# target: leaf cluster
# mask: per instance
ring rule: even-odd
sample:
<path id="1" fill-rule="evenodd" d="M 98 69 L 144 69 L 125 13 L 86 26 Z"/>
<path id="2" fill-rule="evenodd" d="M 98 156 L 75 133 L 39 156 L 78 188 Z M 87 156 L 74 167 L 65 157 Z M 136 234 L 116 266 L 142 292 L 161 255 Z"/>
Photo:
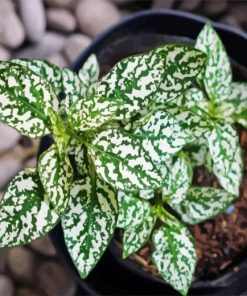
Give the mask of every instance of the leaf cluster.
<path id="1" fill-rule="evenodd" d="M 108 74 L 100 78 L 100 69 L 95 55 L 91 55 L 77 75 L 67 68 L 61 69 L 46 61 L 18 59 L 0 63 L 0 120 L 31 138 L 40 138 L 50 134 L 54 143 L 39 157 L 37 169 L 26 169 L 19 173 L 10 184 L 0 204 L 0 247 L 8 247 L 26 244 L 50 231 L 61 220 L 66 246 L 82 278 L 89 274 L 103 254 L 113 235 L 116 227 L 123 229 L 123 258 L 137 251 L 151 238 L 155 248 L 152 257 L 163 279 L 182 294 L 186 295 L 193 277 L 196 261 L 196 256 L 193 239 L 186 225 L 199 223 L 216 215 L 227 208 L 238 195 L 243 172 L 243 160 L 235 124 L 239 123 L 247 129 L 247 83 L 233 82 L 230 62 L 221 40 L 210 24 L 206 24 L 200 33 L 194 46 L 171 44 L 161 46 L 147 53 L 126 58 L 115 65 Z M 192 186 L 193 171 L 196 166 L 204 166 L 217 177 L 222 189 Z M 65 100 L 58 100 L 61 94 L 65 95 Z"/>

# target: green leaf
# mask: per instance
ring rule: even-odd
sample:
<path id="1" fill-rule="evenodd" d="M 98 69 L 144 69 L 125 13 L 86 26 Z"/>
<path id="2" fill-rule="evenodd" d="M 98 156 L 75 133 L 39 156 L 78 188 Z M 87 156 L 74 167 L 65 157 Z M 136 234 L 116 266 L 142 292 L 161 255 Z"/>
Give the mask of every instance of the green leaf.
<path id="1" fill-rule="evenodd" d="M 95 164 L 97 173 L 101 176 L 101 178 L 119 190 L 128 191 L 136 191 L 156 188 L 160 188 L 163 182 L 161 173 L 152 162 L 151 160 L 142 146 L 142 142 L 137 138 L 135 136 L 121 130 L 112 128 L 99 133 L 90 145 L 88 151 Z"/>
<path id="2" fill-rule="evenodd" d="M 170 204 L 177 204 L 181 202 L 185 197 L 188 190 L 192 183 L 193 171 L 190 159 L 188 157 L 185 153 L 180 153 L 180 154 L 172 167 L 171 171 L 170 186 L 167 187 L 163 187 L 162 194 L 164 200 L 168 200 L 169 205 Z"/>
<path id="3" fill-rule="evenodd" d="M 99 83 L 97 89 L 97 93 L 99 97 L 104 97 L 112 101 L 121 101 L 117 112 L 114 119 L 121 120 L 130 118 L 140 111 L 147 107 L 153 100 L 153 96 L 157 90 L 156 83 L 160 81 L 159 71 L 154 70 L 154 67 L 157 62 L 154 56 L 149 54 L 132 56 L 121 61 L 114 66 L 107 75 L 102 78 Z"/>
<path id="4" fill-rule="evenodd" d="M 227 118 L 233 115 L 233 119 L 236 115 L 238 115 L 247 110 L 247 83 L 241 82 L 232 82 L 230 91 L 229 95 L 225 101 L 222 101 L 217 104 L 218 112 L 221 116 L 223 118 Z"/>
<path id="5" fill-rule="evenodd" d="M 121 191 L 119 191 L 118 194 L 118 200 L 119 212 L 118 216 L 117 227 L 122 228 L 134 227 L 135 226 L 143 222 L 146 218 L 146 217 L 150 215 L 151 210 L 151 206 L 149 202 L 138 198 L 138 194 L 135 195 Z"/>
<path id="6" fill-rule="evenodd" d="M 62 71 L 62 78 L 63 90 L 66 96 L 68 96 L 75 99 L 76 97 L 76 99 L 80 97 L 81 93 L 81 91 L 83 95 L 84 89 L 82 86 L 82 84 L 77 74 L 67 68 L 64 68 Z"/>
<path id="7" fill-rule="evenodd" d="M 80 180 L 73 182 L 71 190 L 71 196 L 66 214 L 62 219 L 62 225 L 66 244 L 69 252 L 82 278 L 86 278 L 103 254 L 109 243 L 114 232 L 117 219 L 117 215 L 118 209 L 114 190 L 110 186 L 93 174 L 92 176 L 86 175 Z"/>
<path id="8" fill-rule="evenodd" d="M 108 121 L 112 120 L 118 108 L 119 104 L 117 100 L 115 101 L 109 100 L 103 97 L 98 96 L 94 96 L 88 95 L 89 96 L 82 98 L 84 99 L 79 99 L 72 105 L 68 111 L 68 120 L 72 128 L 77 131 L 83 131 L 97 128 Z"/>
<path id="9" fill-rule="evenodd" d="M 175 107 L 171 106 L 173 107 L 167 107 L 167 111 L 171 113 L 179 123 L 181 127 L 184 131 L 187 134 L 191 136 L 190 142 L 196 141 L 196 140 L 200 138 L 212 129 L 212 125 L 210 121 L 207 119 L 207 114 L 206 116 L 205 111 L 202 116 L 202 110 L 200 110 L 199 114 L 195 109 L 191 109 L 184 107 Z M 189 141 L 186 142 L 189 143 Z"/>
<path id="10" fill-rule="evenodd" d="M 87 171 L 87 157 L 86 150 L 85 146 L 81 143 L 76 142 L 73 138 L 72 138 L 68 146 L 68 148 L 67 150 L 69 155 L 70 155 L 74 156 L 75 164 L 78 175 L 83 176 Z"/>
<path id="11" fill-rule="evenodd" d="M 189 224 L 195 224 L 200 223 L 217 215 L 226 209 L 233 202 L 236 197 L 230 193 L 224 190 L 210 187 L 191 187 L 188 192 L 186 197 L 181 203 L 176 205 L 171 205 L 174 209 L 181 217 L 183 221 Z"/>
<path id="12" fill-rule="evenodd" d="M 87 90 L 94 82 L 95 84 L 99 78 L 100 72 L 100 68 L 98 63 L 97 58 L 95 54 L 91 54 L 79 72 L 78 75 L 81 81 Z"/>
<path id="13" fill-rule="evenodd" d="M 139 193 L 139 197 L 145 200 L 149 200 L 153 198 L 154 198 L 154 191 L 152 190 L 141 190 Z"/>
<path id="14" fill-rule="evenodd" d="M 156 63 L 155 67 L 157 72 L 161 72 L 161 82 L 158 87 L 157 93 L 155 94 L 155 98 L 156 102 L 161 103 L 176 103 L 183 95 L 186 90 L 191 86 L 193 81 L 196 81 L 197 76 L 204 68 L 206 60 L 206 55 L 202 52 L 190 46 L 184 45 L 166 45 L 158 48 L 151 52 L 151 55 L 157 56 L 156 59 L 161 61 L 161 63 Z"/>
<path id="15" fill-rule="evenodd" d="M 27 68 L 16 64 L 9 63 L 5 63 L 6 67 L 0 70 L 0 108 L 1 112 L 0 117 L 0 121 L 5 123 L 14 128 L 22 134 L 34 138 L 38 138 L 50 133 L 49 109 L 56 111 L 58 108 L 58 100 L 56 96 L 48 82 Z"/>
<path id="16" fill-rule="evenodd" d="M 164 110 L 158 110 L 152 114 L 149 119 L 145 124 L 138 128 L 133 131 L 136 137 L 141 138 L 143 147 L 145 149 L 154 163 L 160 163 L 164 162 L 168 159 L 174 154 L 181 150 L 190 139 L 190 136 L 184 131 L 180 125 L 180 122 L 169 113 Z"/>
<path id="17" fill-rule="evenodd" d="M 196 47 L 207 54 L 207 60 L 206 69 L 204 75 L 204 84 L 207 92 L 210 98 L 215 101 L 227 100 L 230 90 L 230 84 L 232 80 L 232 75 L 230 62 L 227 54 L 223 44 L 220 39 L 218 35 L 211 25 L 209 23 L 204 26 L 197 39 L 196 43 Z"/>
<path id="18" fill-rule="evenodd" d="M 206 137 L 202 137 L 200 138 L 194 142 L 186 146 L 184 150 L 189 157 L 191 161 L 192 167 L 197 167 L 204 166 L 210 171 L 208 172 L 212 172 L 213 164 L 213 162 L 209 151 L 208 144 Z"/>
<path id="19" fill-rule="evenodd" d="M 56 94 L 57 95 L 61 94 L 62 88 L 62 70 L 57 66 L 53 64 L 48 61 L 37 60 L 31 59 L 14 59 L 10 62 L 29 68 L 32 71 L 38 75 L 43 77 L 51 86 Z"/>
<path id="20" fill-rule="evenodd" d="M 59 219 L 58 215 L 54 211 L 50 209 L 49 205 L 43 195 L 43 190 L 39 180 L 38 175 L 35 170 L 25 169 L 18 174 L 11 182 L 8 187 L 7 191 L 0 203 L 0 247 L 12 247 L 27 244 L 36 239 L 46 234 L 55 227 Z"/>
<path id="21" fill-rule="evenodd" d="M 66 209 L 69 201 L 69 196 L 70 186 L 73 180 L 73 170 L 71 166 L 70 162 L 67 156 L 61 158 L 57 152 L 55 145 L 52 145 L 49 149 L 42 153 L 39 158 L 38 165 L 38 170 L 40 179 L 47 196 L 53 207 L 56 212 L 60 215 L 62 215 Z"/>
<path id="22" fill-rule="evenodd" d="M 210 152 L 213 162 L 213 171 L 219 180 L 222 187 L 229 192 L 237 196 L 238 196 L 239 192 L 239 188 L 242 180 L 243 168 L 243 164 L 242 153 L 236 129 L 230 124 L 223 124 L 215 127 L 213 131 L 208 134 L 208 143 Z"/>
<path id="23" fill-rule="evenodd" d="M 123 258 L 125 258 L 134 253 L 138 251 L 141 247 L 145 245 L 148 240 L 155 225 L 157 219 L 153 211 L 150 211 L 150 213 L 142 222 L 137 225 L 128 227 L 124 230 L 123 243 Z"/>
<path id="24" fill-rule="evenodd" d="M 210 102 L 206 97 L 206 96 L 203 91 L 197 88 L 191 88 L 187 90 L 185 94 L 185 102 L 184 106 L 194 111 L 197 115 L 209 118 L 209 114 L 208 114 L 210 107 Z"/>
<path id="25" fill-rule="evenodd" d="M 153 236 L 153 243 L 155 247 L 155 250 L 152 256 L 152 258 L 162 278 L 168 283 L 175 289 L 183 295 L 187 295 L 188 290 L 192 281 L 193 276 L 196 264 L 196 252 L 194 246 L 194 241 L 192 236 L 187 228 L 183 224 L 174 224 L 170 226 L 162 226 L 157 230 L 154 231 Z"/>

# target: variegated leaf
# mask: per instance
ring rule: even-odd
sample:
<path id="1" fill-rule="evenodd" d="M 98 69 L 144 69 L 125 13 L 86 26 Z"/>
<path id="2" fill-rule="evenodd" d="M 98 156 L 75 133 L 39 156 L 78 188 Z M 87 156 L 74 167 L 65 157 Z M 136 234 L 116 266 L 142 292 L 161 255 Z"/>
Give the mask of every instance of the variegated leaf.
<path id="1" fill-rule="evenodd" d="M 211 172 L 212 172 L 213 164 L 211 156 L 209 151 L 208 144 L 206 137 L 201 137 L 196 141 L 190 144 L 185 147 L 185 151 L 189 156 L 191 161 L 192 167 L 197 167 L 204 166 Z"/>
<path id="2" fill-rule="evenodd" d="M 163 182 L 161 172 L 152 162 L 150 158 L 142 146 L 142 142 L 134 136 L 118 129 L 113 128 L 100 132 L 89 146 L 89 153 L 93 159 L 95 164 L 97 173 L 101 176 L 101 178 L 119 190 L 128 191 L 136 191 L 163 187 L 162 186 Z"/>
<path id="3" fill-rule="evenodd" d="M 143 147 L 149 155 L 154 163 L 160 163 L 164 162 L 168 159 L 174 154 L 181 150 L 185 145 L 191 138 L 182 128 L 179 121 L 168 112 L 164 110 L 156 110 L 146 123 L 133 131 L 136 137 L 140 138 L 142 142 Z"/>
<path id="4" fill-rule="evenodd" d="M 135 226 L 143 222 L 150 214 L 151 210 L 151 206 L 149 202 L 138 198 L 139 197 L 138 193 L 133 195 L 134 194 L 126 193 L 128 192 L 119 191 L 118 194 L 118 201 L 119 211 L 117 223 L 117 227 L 122 228 L 134 227 Z"/>
<path id="5" fill-rule="evenodd" d="M 89 96 L 82 98 L 84 99 L 79 99 L 72 105 L 68 111 L 68 120 L 72 128 L 77 131 L 83 131 L 97 128 L 98 127 L 114 118 L 115 114 L 118 109 L 119 103 L 116 99 L 116 101 L 109 100 L 103 97 L 97 96 L 93 96 L 89 95 Z"/>
<path id="6" fill-rule="evenodd" d="M 216 109 L 219 116 L 225 120 L 230 120 L 233 122 L 234 120 L 238 122 L 244 126 L 247 126 L 247 83 L 240 82 L 240 83 L 236 82 L 232 82 L 234 83 L 231 83 L 230 93 L 226 100 L 220 102 L 216 105 Z M 241 123 L 241 119 L 243 120 Z"/>
<path id="7" fill-rule="evenodd" d="M 66 244 L 69 252 L 82 278 L 86 277 L 94 267 L 103 254 L 109 243 L 114 232 L 117 219 L 117 215 L 118 209 L 114 190 L 107 184 L 95 175 L 91 177 L 89 175 L 85 175 L 83 179 L 73 182 L 71 192 L 71 196 L 66 214 L 62 219 L 62 225 Z"/>
<path id="8" fill-rule="evenodd" d="M 123 258 L 125 258 L 134 253 L 138 251 L 141 247 L 145 245 L 148 240 L 155 225 L 157 218 L 154 212 L 150 210 L 150 213 L 142 222 L 137 225 L 128 227 L 124 230 L 123 243 Z"/>
<path id="9" fill-rule="evenodd" d="M 87 161 L 86 150 L 85 146 L 81 144 L 77 144 L 74 148 L 74 152 L 73 153 L 75 161 L 75 167 L 76 165 L 78 175 L 82 176 L 86 173 Z"/>
<path id="10" fill-rule="evenodd" d="M 230 84 L 232 80 L 232 75 L 230 62 L 227 54 L 223 44 L 218 35 L 211 25 L 209 23 L 204 26 L 197 39 L 195 47 L 206 53 L 208 57 L 205 71 L 203 79 L 206 90 L 210 98 L 215 101 L 227 100 L 230 90 Z"/>
<path id="11" fill-rule="evenodd" d="M 152 190 L 141 190 L 139 193 L 139 197 L 146 200 L 150 200 L 150 199 L 154 198 L 154 191 Z"/>
<path id="12" fill-rule="evenodd" d="M 50 133 L 49 109 L 52 109 L 56 111 L 58 108 L 58 99 L 47 81 L 27 68 L 13 63 L 5 63 L 6 67 L 0 70 L 0 121 L 5 123 L 14 128 L 24 135 L 34 138 L 38 138 Z"/>
<path id="13" fill-rule="evenodd" d="M 160 72 L 155 70 L 154 70 L 157 60 L 154 55 L 147 54 L 143 55 L 131 56 L 117 63 L 107 75 L 101 79 L 97 87 L 97 94 L 112 101 L 120 101 L 119 109 L 115 115 L 115 119 L 121 120 L 130 118 L 140 111 L 147 107 L 153 100 L 153 96 L 157 89 L 156 85 L 160 80 Z"/>
<path id="14" fill-rule="evenodd" d="M 62 91 L 62 70 L 57 66 L 53 64 L 48 61 L 29 59 L 14 59 L 10 61 L 12 62 L 28 68 L 35 73 L 42 77 L 49 82 L 56 94 L 59 95 Z"/>
<path id="15" fill-rule="evenodd" d="M 181 127 L 184 131 L 187 134 L 191 136 L 190 142 L 192 142 L 198 139 L 204 135 L 209 131 L 212 129 L 212 125 L 210 121 L 208 120 L 207 115 L 201 114 L 202 110 L 200 110 L 199 114 L 195 109 L 191 109 L 184 107 L 185 108 L 180 107 L 170 107 L 166 110 L 171 113 L 179 123 Z"/>
<path id="16" fill-rule="evenodd" d="M 36 239 L 46 234 L 55 227 L 59 219 L 59 217 L 54 211 L 50 209 L 49 205 L 43 196 L 43 190 L 39 180 L 38 175 L 35 170 L 25 169 L 18 174 L 9 185 L 6 193 L 0 203 L 0 247 L 12 247 L 27 244 Z"/>
<path id="17" fill-rule="evenodd" d="M 236 129 L 230 124 L 223 124 L 215 127 L 213 131 L 208 135 L 208 140 L 210 153 L 213 161 L 213 171 L 219 180 L 222 187 L 229 192 L 237 196 L 238 196 L 239 192 L 240 185 L 242 180 L 243 168 L 243 164 L 242 153 Z"/>
<path id="18" fill-rule="evenodd" d="M 62 71 L 62 77 L 63 91 L 65 94 L 65 95 L 75 99 L 79 98 L 81 94 L 81 92 L 84 93 L 84 87 L 82 87 L 82 84 L 77 74 L 67 68 L 64 68 Z"/>
<path id="19" fill-rule="evenodd" d="M 193 171 L 190 159 L 188 157 L 185 153 L 180 153 L 175 162 L 172 168 L 171 173 L 170 186 L 166 187 L 163 187 L 162 193 L 164 201 L 165 200 L 167 200 L 169 204 L 177 204 L 181 202 L 185 197 L 188 190 L 191 185 L 193 175 Z"/>
<path id="20" fill-rule="evenodd" d="M 188 192 L 186 197 L 181 203 L 176 205 L 171 205 L 174 209 L 181 217 L 183 221 L 189 224 L 195 224 L 200 223 L 217 215 L 226 209 L 233 201 L 236 197 L 227 191 L 210 187 L 191 187 Z"/>
<path id="21" fill-rule="evenodd" d="M 73 180 L 73 170 L 70 163 L 68 157 L 61 158 L 57 152 L 55 145 L 52 145 L 49 149 L 42 153 L 39 158 L 38 165 L 38 170 L 40 179 L 46 194 L 54 209 L 59 215 L 62 215 L 66 209 L 69 200 L 69 196 L 70 186 Z"/>
<path id="22" fill-rule="evenodd" d="M 192 110 L 197 114 L 204 117 L 209 117 L 210 106 L 210 102 L 205 94 L 201 89 L 196 88 L 192 88 L 188 90 L 187 90 L 185 94 L 185 101 L 184 106 L 191 109 Z"/>
<path id="23" fill-rule="evenodd" d="M 87 90 L 93 83 L 95 83 L 99 78 L 100 72 L 100 68 L 98 63 L 97 58 L 95 54 L 91 54 L 79 72 L 78 75 L 81 81 Z"/>
<path id="24" fill-rule="evenodd" d="M 161 61 L 161 63 L 156 62 L 155 69 L 156 71 L 161 72 L 161 79 L 155 97 L 156 102 L 161 103 L 177 103 L 179 98 L 180 100 L 184 93 L 191 86 L 193 81 L 196 81 L 197 76 L 204 68 L 206 60 L 206 55 L 202 52 L 190 46 L 184 45 L 166 45 L 162 46 L 151 52 L 152 56 L 153 55 L 158 57 L 156 59 Z"/>
<path id="25" fill-rule="evenodd" d="M 196 264 L 196 253 L 194 245 L 194 241 L 192 236 L 187 228 L 181 224 L 175 223 L 170 226 L 162 226 L 154 232 L 153 237 L 153 243 L 155 247 L 155 250 L 152 256 L 152 258 L 162 278 L 175 289 L 183 295 L 187 295 L 188 290 L 192 281 L 193 276 Z"/>

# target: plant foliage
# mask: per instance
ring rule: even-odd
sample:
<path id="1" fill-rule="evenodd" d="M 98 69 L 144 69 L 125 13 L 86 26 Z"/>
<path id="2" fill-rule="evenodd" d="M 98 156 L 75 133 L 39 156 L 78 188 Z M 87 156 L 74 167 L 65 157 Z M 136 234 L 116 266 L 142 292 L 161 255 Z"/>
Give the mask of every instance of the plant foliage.
<path id="1" fill-rule="evenodd" d="M 33 138 L 40 138 L 49 134 L 53 139 L 53 144 L 39 156 L 37 170 L 26 169 L 19 173 L 9 185 L 0 205 L 0 247 L 8 247 L 25 244 L 47 233 L 61 220 L 66 246 L 82 278 L 86 278 L 103 254 L 117 227 L 123 229 L 123 258 L 137 251 L 149 240 L 153 241 L 154 249 L 152 258 L 164 280 L 185 296 L 192 281 L 196 260 L 193 238 L 186 225 L 200 222 L 210 218 L 226 209 L 238 195 L 243 172 L 243 161 L 235 124 L 240 124 L 247 128 L 247 83 L 233 82 L 230 62 L 221 40 L 210 24 L 206 24 L 200 33 L 194 46 L 170 44 L 161 46 L 147 53 L 128 57 L 118 63 L 104 76 L 100 78 L 100 68 L 95 55 L 91 55 L 77 75 L 69 69 L 61 69 L 46 61 L 17 59 L 0 63 L 0 120 L 23 134 Z M 193 171 L 196 166 L 204 166 L 216 176 L 222 188 L 200 187 L 192 186 Z M 65 93 L 65 99 L 61 102 L 58 96 Z M 171 207 L 177 215 L 170 213 Z"/>

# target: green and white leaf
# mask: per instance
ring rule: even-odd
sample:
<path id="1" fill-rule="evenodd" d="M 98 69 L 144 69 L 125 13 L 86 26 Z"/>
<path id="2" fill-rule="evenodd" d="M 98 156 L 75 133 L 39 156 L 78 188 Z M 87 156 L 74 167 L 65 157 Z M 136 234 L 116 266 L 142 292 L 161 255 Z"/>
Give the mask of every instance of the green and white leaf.
<path id="1" fill-rule="evenodd" d="M 80 94 L 81 95 L 84 93 L 84 89 L 82 86 L 82 84 L 77 74 L 67 68 L 64 68 L 62 71 L 62 77 L 63 91 L 65 95 L 70 97 L 71 95 L 71 98 L 80 98 Z M 82 91 L 82 94 L 81 93 Z"/>
<path id="2" fill-rule="evenodd" d="M 191 138 L 182 128 L 179 121 L 173 116 L 168 112 L 164 110 L 157 110 L 142 127 L 137 128 L 133 131 L 136 137 L 140 138 L 142 142 L 143 147 L 149 155 L 154 163 L 160 163 L 164 162 L 168 159 L 174 154 L 181 150 L 190 139 Z"/>
<path id="3" fill-rule="evenodd" d="M 63 214 L 67 207 L 69 200 L 70 187 L 73 180 L 73 170 L 68 157 L 61 158 L 57 152 L 55 145 L 52 145 L 49 149 L 42 153 L 39 159 L 38 164 L 38 168 L 39 176 L 45 192 L 48 198 L 54 209 L 59 215 Z"/>
<path id="4" fill-rule="evenodd" d="M 142 142 L 136 137 L 118 129 L 109 129 L 99 133 L 90 145 L 88 152 L 94 161 L 97 173 L 101 176 L 101 178 L 119 190 L 128 191 L 136 191 L 163 187 L 162 186 L 162 176 L 160 171 L 152 162 L 149 156 L 142 146 Z"/>
<path id="5" fill-rule="evenodd" d="M 29 68 L 32 71 L 38 75 L 43 77 L 48 82 L 49 82 L 55 93 L 58 95 L 62 92 L 62 69 L 48 61 L 29 59 L 14 59 L 10 62 Z"/>
<path id="6" fill-rule="evenodd" d="M 59 217 L 49 206 L 43 195 L 43 190 L 39 180 L 38 175 L 35 170 L 25 169 L 18 174 L 10 183 L 5 194 L 0 203 L 0 247 L 12 247 L 27 244 L 36 239 L 46 234 L 55 227 L 59 219 Z"/>
<path id="7" fill-rule="evenodd" d="M 147 243 L 148 240 L 155 225 L 157 218 L 154 212 L 152 210 L 149 215 L 139 224 L 135 226 L 126 228 L 124 231 L 123 240 L 123 258 L 125 258 L 132 254 L 136 252 Z"/>
<path id="8" fill-rule="evenodd" d="M 20 65 L 5 62 L 6 67 L 2 68 L 0 71 L 0 121 L 5 123 L 14 128 L 22 134 L 34 138 L 38 138 L 50 133 L 49 110 L 51 109 L 55 111 L 58 110 L 58 100 L 49 83 L 43 78 L 27 68 Z"/>
<path id="9" fill-rule="evenodd" d="M 184 106 L 191 109 L 192 110 L 197 114 L 201 116 L 207 117 L 209 116 L 208 113 L 210 108 L 209 106 L 210 102 L 206 97 L 206 96 L 202 90 L 197 88 L 191 88 L 185 92 L 185 101 Z"/>
<path id="10" fill-rule="evenodd" d="M 156 71 L 161 72 L 161 79 L 159 83 L 158 89 L 155 95 L 156 102 L 161 103 L 172 103 L 176 104 L 183 95 L 186 90 L 192 86 L 192 82 L 196 81 L 197 77 L 204 67 L 206 60 L 206 55 L 201 51 L 196 49 L 191 46 L 183 45 L 166 45 L 158 48 L 152 51 L 150 55 L 154 55 L 157 60 L 160 60 L 160 63 L 156 62 L 155 69 Z"/>
<path id="11" fill-rule="evenodd" d="M 149 200 L 153 198 L 154 198 L 154 191 L 152 190 L 141 190 L 139 193 L 139 197 L 145 200 Z"/>
<path id="12" fill-rule="evenodd" d="M 71 190 L 71 197 L 69 202 L 68 209 L 62 220 L 62 224 L 66 245 L 76 267 L 82 278 L 86 278 L 103 254 L 111 239 L 115 229 L 117 218 L 118 209 L 114 190 L 107 184 L 95 175 L 92 176 L 86 175 L 81 180 L 73 182 Z"/>
<path id="13" fill-rule="evenodd" d="M 97 88 L 97 93 L 99 97 L 104 97 L 112 101 L 120 101 L 119 109 L 115 115 L 115 119 L 121 120 L 130 118 L 140 111 L 147 107 L 153 101 L 153 97 L 157 89 L 156 85 L 160 80 L 160 72 L 154 69 L 156 65 L 157 61 L 154 55 L 148 54 L 142 55 L 132 56 L 122 60 L 113 67 L 108 74 L 101 79 Z"/>
<path id="14" fill-rule="evenodd" d="M 89 96 L 82 98 L 84 99 L 79 99 L 72 105 L 68 111 L 68 120 L 73 129 L 77 131 L 83 131 L 97 128 L 108 121 L 113 120 L 119 106 L 119 101 L 114 101 L 98 96 L 93 96 L 89 95 Z"/>
<path id="15" fill-rule="evenodd" d="M 190 224 L 195 224 L 200 223 L 215 216 L 219 214 L 223 211 L 226 210 L 229 205 L 231 205 L 236 197 L 230 193 L 224 190 L 211 187 L 191 187 L 188 192 L 186 197 L 181 203 L 176 205 L 171 205 L 174 209 L 181 217 L 184 222 Z"/>
<path id="16" fill-rule="evenodd" d="M 190 141 L 187 141 L 187 143 L 196 141 L 198 139 L 204 135 L 209 131 L 212 129 L 212 125 L 210 121 L 207 119 L 207 115 L 202 115 L 201 113 L 201 109 L 199 113 L 195 110 L 196 106 L 194 109 L 190 109 L 185 107 L 167 107 L 167 111 L 171 113 L 179 123 L 181 127 L 184 131 L 186 134 L 190 135 Z"/>
<path id="17" fill-rule="evenodd" d="M 153 234 L 153 243 L 155 247 L 155 250 L 152 256 L 153 261 L 157 267 L 158 270 L 162 278 L 175 289 L 183 295 L 187 295 L 188 290 L 191 284 L 196 264 L 196 253 L 194 245 L 194 241 L 192 236 L 187 228 L 183 224 L 174 224 L 170 226 L 162 226 L 157 230 Z"/>
<path id="18" fill-rule="evenodd" d="M 187 153 L 191 161 L 192 167 L 197 167 L 204 166 L 210 171 L 208 172 L 212 172 L 213 166 L 213 162 L 209 151 L 208 144 L 206 137 L 202 137 L 190 144 L 185 147 L 184 151 Z"/>
<path id="19" fill-rule="evenodd" d="M 217 177 L 222 187 L 229 192 L 237 196 L 239 195 L 239 190 L 242 179 L 243 169 L 243 163 L 241 147 L 240 146 L 237 132 L 233 125 L 227 124 L 223 124 L 215 127 L 213 131 L 208 134 L 208 143 L 211 156 L 213 163 L 213 172 Z"/>
<path id="20" fill-rule="evenodd" d="M 189 158 L 185 153 L 180 153 L 175 162 L 171 170 L 170 186 L 166 187 L 163 187 L 162 192 L 163 199 L 167 201 L 170 204 L 177 204 L 181 202 L 186 196 L 186 194 L 188 190 L 192 183 L 193 171 L 190 159 Z"/>
<path id="21" fill-rule="evenodd" d="M 78 75 L 82 83 L 85 87 L 85 89 L 87 89 L 93 84 L 98 81 L 100 73 L 100 67 L 95 54 L 91 54 L 79 72 Z"/>
<path id="22" fill-rule="evenodd" d="M 231 85 L 230 93 L 226 100 L 218 103 L 217 105 L 218 111 L 222 118 L 227 118 L 233 115 L 233 116 L 241 113 L 247 110 L 247 83 L 243 82 L 232 82 Z"/>
<path id="23" fill-rule="evenodd" d="M 117 223 L 117 227 L 122 228 L 134 227 L 135 226 L 143 222 L 150 214 L 151 210 L 151 206 L 149 202 L 138 198 L 138 194 L 133 194 L 121 191 L 118 191 L 118 201 L 119 211 Z"/>
<path id="24" fill-rule="evenodd" d="M 210 98 L 215 101 L 220 101 L 227 100 L 230 92 L 230 84 L 232 80 L 232 74 L 230 62 L 227 53 L 221 40 L 217 33 L 213 28 L 209 22 L 204 27 L 197 38 L 196 47 L 207 54 L 207 62 L 205 71 L 203 79 L 206 90 Z"/>

